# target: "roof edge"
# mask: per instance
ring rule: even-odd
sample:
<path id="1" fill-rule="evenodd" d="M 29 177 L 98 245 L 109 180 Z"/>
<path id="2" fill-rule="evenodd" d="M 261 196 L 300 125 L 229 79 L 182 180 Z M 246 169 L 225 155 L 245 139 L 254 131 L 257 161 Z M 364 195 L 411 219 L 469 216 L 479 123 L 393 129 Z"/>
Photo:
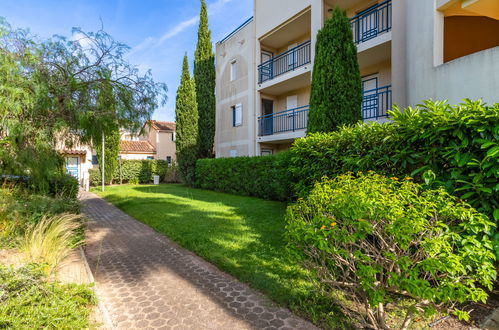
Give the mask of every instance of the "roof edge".
<path id="1" fill-rule="evenodd" d="M 216 43 L 219 44 L 223 43 L 234 35 L 242 29 L 251 22 L 252 22 L 254 17 L 252 16 L 243 23 L 238 27 L 230 33 L 224 38 L 221 40 Z"/>

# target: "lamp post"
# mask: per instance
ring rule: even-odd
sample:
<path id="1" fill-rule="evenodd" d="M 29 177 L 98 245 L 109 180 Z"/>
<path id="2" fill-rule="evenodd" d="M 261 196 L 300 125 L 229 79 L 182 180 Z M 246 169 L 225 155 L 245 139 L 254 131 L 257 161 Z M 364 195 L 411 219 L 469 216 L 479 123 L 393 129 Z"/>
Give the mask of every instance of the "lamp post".
<path id="1" fill-rule="evenodd" d="M 105 182 L 104 184 L 105 176 L 104 172 L 105 164 L 105 143 L 104 132 L 102 132 L 102 158 L 101 167 L 101 171 L 102 179 L 101 177 L 102 188 L 102 192 L 104 192 L 105 188 Z"/>

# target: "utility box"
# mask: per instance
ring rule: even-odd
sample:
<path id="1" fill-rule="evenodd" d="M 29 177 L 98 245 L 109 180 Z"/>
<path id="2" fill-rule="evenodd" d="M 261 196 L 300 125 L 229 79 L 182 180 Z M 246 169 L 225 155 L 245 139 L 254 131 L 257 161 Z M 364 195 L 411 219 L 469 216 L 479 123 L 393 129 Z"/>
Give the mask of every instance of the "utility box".
<path id="1" fill-rule="evenodd" d="M 159 185 L 159 181 L 160 177 L 158 175 L 154 175 L 153 178 L 154 185 Z"/>

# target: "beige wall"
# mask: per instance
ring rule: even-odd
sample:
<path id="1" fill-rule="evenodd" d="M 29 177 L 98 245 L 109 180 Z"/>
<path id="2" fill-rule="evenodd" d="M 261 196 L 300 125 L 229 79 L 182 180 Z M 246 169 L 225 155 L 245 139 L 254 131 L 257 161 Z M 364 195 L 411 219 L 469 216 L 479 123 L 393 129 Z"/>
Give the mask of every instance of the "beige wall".
<path id="1" fill-rule="evenodd" d="M 256 123 L 254 102 L 255 84 L 255 72 L 256 64 L 254 60 L 254 24 L 250 22 L 228 39 L 216 44 L 216 123 L 215 146 L 216 157 L 230 157 L 230 150 L 236 150 L 239 156 L 255 155 L 256 143 L 255 129 Z M 233 128 L 232 107 L 238 104 L 242 104 L 242 125 Z M 231 63 L 236 60 L 237 73 L 235 81 L 231 81 Z"/>
<path id="2" fill-rule="evenodd" d="M 256 25 L 256 38 L 259 39 L 264 35 L 274 29 L 311 5 L 312 0 L 258 0 L 254 0 L 254 14 Z"/>
<path id="3" fill-rule="evenodd" d="M 124 160 L 140 160 L 147 159 L 148 156 L 153 157 L 155 158 L 153 159 L 160 159 L 158 158 L 157 158 L 155 153 L 120 153 L 121 158 Z"/>
<path id="4" fill-rule="evenodd" d="M 360 71 L 362 77 L 370 75 L 377 75 L 378 79 L 378 87 L 386 86 L 391 84 L 392 76 L 392 72 L 391 61 L 389 60 L 387 61 L 381 62 L 375 65 L 364 68 Z"/>
<path id="5" fill-rule="evenodd" d="M 146 132 L 139 139 L 148 141 L 156 150 L 155 159 L 166 160 L 168 156 L 172 157 L 172 161 L 176 161 L 176 145 L 171 136 L 175 133 L 171 131 L 158 131 L 151 127 L 148 128 L 146 128 Z"/>

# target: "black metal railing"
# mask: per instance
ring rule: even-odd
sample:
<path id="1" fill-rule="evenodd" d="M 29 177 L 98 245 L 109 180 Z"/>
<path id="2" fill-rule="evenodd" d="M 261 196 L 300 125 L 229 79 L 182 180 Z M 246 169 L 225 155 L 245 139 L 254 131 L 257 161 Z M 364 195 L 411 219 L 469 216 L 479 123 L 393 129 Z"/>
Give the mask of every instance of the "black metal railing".
<path id="1" fill-rule="evenodd" d="M 259 78 L 259 83 L 262 83 L 283 74 L 296 69 L 311 62 L 311 41 L 309 40 L 289 50 L 274 57 L 258 66 Z"/>
<path id="2" fill-rule="evenodd" d="M 392 26 L 392 1 L 388 0 L 372 7 L 358 14 L 351 19 L 351 25 L 355 43 L 358 44 L 374 38 L 384 32 L 391 30 Z"/>
<path id="3" fill-rule="evenodd" d="M 259 136 L 265 136 L 272 135 L 278 133 L 294 131 L 304 129 L 307 127 L 309 107 L 308 105 L 304 106 L 258 117 L 259 132 Z"/>
<path id="4" fill-rule="evenodd" d="M 389 116 L 388 115 L 387 112 L 391 108 L 392 104 L 392 95 L 391 84 L 386 86 L 381 87 L 371 90 L 363 91 L 362 112 L 362 119 L 375 119 Z"/>

